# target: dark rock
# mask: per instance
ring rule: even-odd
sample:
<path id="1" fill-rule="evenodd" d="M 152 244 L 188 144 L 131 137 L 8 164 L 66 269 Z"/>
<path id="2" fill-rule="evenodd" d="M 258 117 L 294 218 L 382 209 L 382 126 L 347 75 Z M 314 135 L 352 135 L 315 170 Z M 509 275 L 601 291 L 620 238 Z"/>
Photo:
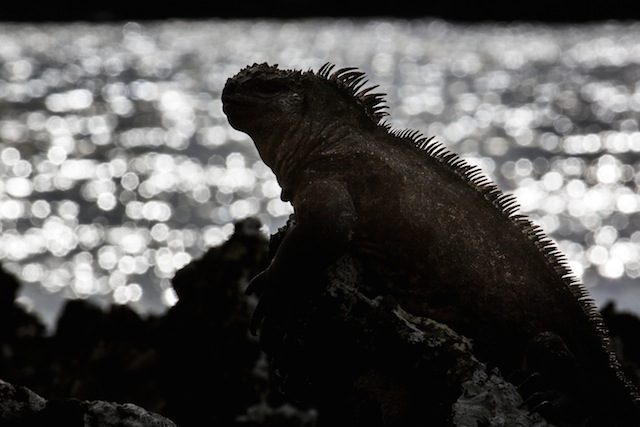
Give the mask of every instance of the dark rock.
<path id="1" fill-rule="evenodd" d="M 35 393 L 23 386 L 15 386 L 4 381 L 0 380 L 0 419 L 2 425 L 11 426 L 27 426 L 35 417 L 37 413 L 43 410 L 46 405 L 46 400 L 39 396 Z"/>
<path id="2" fill-rule="evenodd" d="M 200 425 L 205 421 L 210 424 L 230 425 L 251 406 L 259 403 L 262 391 L 267 387 L 263 374 L 256 373 L 256 366 L 262 356 L 257 340 L 249 334 L 248 327 L 253 303 L 244 294 L 244 288 L 249 279 L 265 266 L 268 242 L 259 230 L 261 224 L 252 218 L 236 224 L 235 234 L 222 245 L 211 249 L 201 258 L 193 262 L 178 272 L 172 283 L 180 299 L 159 322 L 158 356 L 163 378 L 162 390 L 167 402 L 164 412 L 181 425 Z"/>
<path id="3" fill-rule="evenodd" d="M 18 427 L 51 424 L 91 426 L 102 425 L 198 426 L 202 425 L 303 427 L 322 426 L 388 426 L 441 425 L 544 426 L 543 419 L 520 408 L 522 400 L 515 387 L 476 359 L 472 343 L 443 324 L 409 314 L 393 298 L 376 294 L 360 261 L 346 254 L 321 277 L 307 277 L 274 305 L 277 312 L 264 319 L 259 340 L 249 333 L 250 317 L 257 301 L 243 293 L 249 280 L 268 264 L 285 231 L 273 235 L 271 246 L 259 231 L 260 223 L 250 218 L 237 224 L 232 238 L 179 271 L 172 283 L 181 300 L 162 316 L 143 318 L 126 306 L 113 306 L 105 311 L 84 300 L 69 301 L 60 318 L 56 333 L 49 338 L 40 322 L 14 303 L 18 282 L 5 272 L 0 283 L 0 379 L 0 410 L 0 425 Z M 637 372 L 636 339 L 640 322 L 633 316 L 617 312 L 611 306 L 603 313 L 630 371 Z"/>
<path id="4" fill-rule="evenodd" d="M 20 307 L 15 304 L 15 301 L 20 284 L 15 277 L 8 273 L 0 267 L 0 339 L 2 343 L 10 343 L 13 345 L 30 338 L 37 338 L 43 335 L 45 328 L 43 324 L 34 316 L 26 312 Z"/>
<path id="5" fill-rule="evenodd" d="M 37 384 L 41 382 L 49 381 L 49 377 L 37 369 L 43 362 L 42 357 L 46 354 L 43 347 L 45 328 L 43 324 L 34 316 L 15 303 L 19 282 L 10 274 L 0 268 L 0 378 L 11 381 L 13 376 L 21 379 L 20 383 L 24 385 Z M 11 375 L 1 375 L 5 372 Z"/>
<path id="6" fill-rule="evenodd" d="M 472 378 L 462 383 L 462 394 L 454 404 L 452 410 L 452 425 L 459 426 L 468 426 L 541 427 L 550 425 L 540 416 L 522 409 L 522 398 L 514 385 L 504 380 L 499 372 L 488 372 L 483 369 L 478 369 L 473 374 Z"/>
<path id="7" fill-rule="evenodd" d="M 15 386 L 0 380 L 0 425 L 11 427 L 32 427 L 48 425 L 63 425 L 67 427 L 137 427 L 141 426 L 154 427 L 176 427 L 173 422 L 157 414 L 151 413 L 133 404 L 119 404 L 102 401 L 82 401 L 74 399 L 51 400 L 47 401 L 25 387 Z"/>
<path id="8" fill-rule="evenodd" d="M 294 307 L 282 308 L 294 313 L 286 318 L 266 320 L 262 333 L 276 380 L 287 397 L 297 402 L 318 408 L 319 425 L 380 426 L 457 425 L 501 425 L 495 420 L 503 420 L 503 425 L 547 425 L 541 417 L 519 408 L 523 401 L 514 386 L 502 379 L 498 372 L 487 372 L 486 367 L 475 358 L 470 342 L 445 325 L 409 314 L 391 297 L 373 297 L 369 294 L 360 265 L 357 260 L 345 255 L 329 270 L 323 286 L 312 281 L 303 285 L 313 290 Z"/>
<path id="9" fill-rule="evenodd" d="M 44 336 L 44 328 L 14 303 L 18 283 L 10 274 L 0 283 L 1 325 L 0 378 L 15 385 L 5 384 L 34 399 L 40 406 L 19 404 L 5 393 L 0 393 L 0 401 L 7 404 L 0 422 L 12 420 L 20 427 L 45 416 L 66 425 L 98 425 L 119 415 L 121 426 L 133 421 L 140 408 L 168 417 L 183 427 L 204 425 L 308 425 L 315 417 L 312 411 L 299 411 L 277 392 L 269 390 L 267 366 L 257 338 L 250 335 L 248 326 L 255 299 L 243 295 L 248 280 L 265 266 L 269 240 L 260 232 L 260 224 L 255 218 L 237 222 L 235 232 L 227 242 L 209 251 L 177 273 L 172 283 L 181 299 L 162 316 L 143 318 L 128 307 L 115 305 L 104 310 L 85 300 L 70 300 L 62 311 L 54 336 Z M 148 417 L 143 425 L 154 425 Z"/>
<path id="10" fill-rule="evenodd" d="M 83 404 L 84 411 L 84 425 L 88 427 L 93 426 L 97 427 L 104 426 L 111 426 L 134 427 L 142 426 L 149 427 L 167 427 L 176 426 L 173 422 L 157 414 L 150 413 L 135 405 L 131 404 L 119 404 L 102 401 L 92 401 Z"/>

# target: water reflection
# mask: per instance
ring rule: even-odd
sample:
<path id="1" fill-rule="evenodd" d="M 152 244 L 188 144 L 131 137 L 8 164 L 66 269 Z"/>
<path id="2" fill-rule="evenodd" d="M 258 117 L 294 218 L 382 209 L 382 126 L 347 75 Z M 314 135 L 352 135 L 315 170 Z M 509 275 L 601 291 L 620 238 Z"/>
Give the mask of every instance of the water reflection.
<path id="1" fill-rule="evenodd" d="M 0 260 L 23 281 L 51 294 L 73 298 L 94 298 L 109 303 L 132 304 L 144 310 L 176 303 L 169 282 L 175 271 L 230 236 L 233 220 L 249 216 L 260 216 L 268 233 L 282 225 L 292 208 L 278 199 L 280 190 L 270 170 L 260 161 L 248 137 L 228 127 L 219 98 L 225 80 L 247 64 L 264 61 L 302 69 L 317 68 L 329 59 L 339 66 L 358 65 L 387 91 L 393 127 L 410 127 L 437 138 L 479 166 L 505 190 L 518 196 L 523 212 L 531 215 L 558 243 L 576 273 L 589 285 L 640 277 L 640 230 L 640 132 L 637 125 L 640 108 L 640 26 L 633 24 L 598 24 L 558 28 L 527 24 L 465 26 L 439 21 L 364 21 L 335 20 L 281 23 L 238 21 L 132 23 L 96 25 L 2 25 L 0 47 Z"/>

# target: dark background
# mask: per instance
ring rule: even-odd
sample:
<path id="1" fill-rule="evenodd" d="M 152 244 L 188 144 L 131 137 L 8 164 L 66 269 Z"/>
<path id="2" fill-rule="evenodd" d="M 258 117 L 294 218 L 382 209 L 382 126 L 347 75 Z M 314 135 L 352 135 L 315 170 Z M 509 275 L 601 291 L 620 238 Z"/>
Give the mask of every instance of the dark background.
<path id="1" fill-rule="evenodd" d="M 326 0 L 300 1 L 292 0 L 238 0 L 221 2 L 213 0 L 126 1 L 109 1 L 105 2 L 86 0 L 54 1 L 15 1 L 5 4 L 0 12 L 0 21 L 35 22 L 51 21 L 66 22 L 79 21 L 102 22 L 106 21 L 184 19 L 235 18 L 283 18 L 328 17 L 387 17 L 410 18 L 432 17 L 453 21 L 534 21 L 560 23 L 565 22 L 569 23 L 595 21 L 618 20 L 628 21 L 640 19 L 640 13 L 632 2 L 600 1 L 554 1 L 550 0 L 530 1 L 489 2 L 440 0 L 362 1 Z"/>

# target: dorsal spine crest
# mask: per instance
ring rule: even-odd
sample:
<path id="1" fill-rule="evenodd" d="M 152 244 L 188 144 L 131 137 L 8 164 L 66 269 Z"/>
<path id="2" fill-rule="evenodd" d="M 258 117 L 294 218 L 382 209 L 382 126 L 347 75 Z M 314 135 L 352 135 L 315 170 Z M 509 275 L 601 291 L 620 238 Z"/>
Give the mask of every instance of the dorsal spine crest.
<path id="1" fill-rule="evenodd" d="M 380 124 L 382 120 L 388 114 L 384 111 L 387 107 L 384 103 L 385 93 L 371 93 L 378 85 L 363 88 L 368 81 L 364 72 L 360 71 L 355 67 L 346 67 L 333 71 L 335 65 L 331 63 L 325 63 L 318 71 L 316 75 L 332 83 L 339 89 L 355 100 L 362 107 L 364 111 L 376 124 Z"/>

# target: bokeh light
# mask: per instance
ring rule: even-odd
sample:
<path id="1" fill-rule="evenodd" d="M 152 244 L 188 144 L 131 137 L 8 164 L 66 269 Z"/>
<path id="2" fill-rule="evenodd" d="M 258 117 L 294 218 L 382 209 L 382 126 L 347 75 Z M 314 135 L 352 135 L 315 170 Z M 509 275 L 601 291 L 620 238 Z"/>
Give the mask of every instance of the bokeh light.
<path id="1" fill-rule="evenodd" d="M 106 303 L 129 304 L 143 311 L 159 310 L 177 302 L 169 282 L 176 271 L 231 235 L 233 221 L 255 215 L 265 224 L 264 233 L 275 232 L 291 213 L 291 205 L 280 200 L 280 189 L 271 171 L 260 160 L 249 137 L 229 127 L 219 98 L 226 79 L 248 64 L 265 61 L 299 69 L 317 69 L 325 62 L 362 68 L 386 93 L 392 127 L 413 128 L 436 138 L 484 171 L 504 190 L 517 196 L 523 213 L 530 215 L 558 244 L 576 275 L 591 287 L 640 278 L 640 117 L 640 26 L 633 23 L 584 24 L 555 27 L 528 24 L 460 25 L 437 20 L 396 21 L 336 19 L 299 22 L 224 21 L 47 25 L 1 24 L 0 76 L 0 262 L 28 285 L 24 302 L 38 290 L 62 298 L 89 298 Z"/>

